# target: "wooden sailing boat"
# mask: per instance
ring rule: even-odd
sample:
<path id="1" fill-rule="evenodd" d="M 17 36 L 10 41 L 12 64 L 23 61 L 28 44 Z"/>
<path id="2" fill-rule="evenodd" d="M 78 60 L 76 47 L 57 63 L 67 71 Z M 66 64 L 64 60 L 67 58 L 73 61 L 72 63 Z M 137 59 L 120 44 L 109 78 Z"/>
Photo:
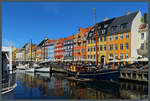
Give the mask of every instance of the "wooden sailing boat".
<path id="1" fill-rule="evenodd" d="M 96 16 L 96 10 L 95 12 L 95 23 L 94 27 L 95 29 L 94 31 L 96 43 L 96 65 L 92 67 L 88 66 L 80 66 L 74 65 L 74 60 L 73 58 L 72 64 L 68 70 L 67 69 L 68 76 L 72 76 L 80 78 L 88 78 L 92 79 L 105 80 L 118 80 L 120 76 L 120 72 L 119 69 L 102 69 L 104 68 L 99 69 L 97 68 L 98 64 L 98 59 L 97 44 L 97 31 Z"/>

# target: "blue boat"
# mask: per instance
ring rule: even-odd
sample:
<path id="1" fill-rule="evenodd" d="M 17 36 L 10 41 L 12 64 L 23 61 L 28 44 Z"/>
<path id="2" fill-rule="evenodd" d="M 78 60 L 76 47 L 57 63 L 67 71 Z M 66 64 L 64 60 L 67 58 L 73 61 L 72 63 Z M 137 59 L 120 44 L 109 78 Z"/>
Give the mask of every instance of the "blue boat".
<path id="1" fill-rule="evenodd" d="M 73 70 L 72 68 L 67 70 L 68 76 L 73 76 L 79 78 L 88 78 L 92 79 L 105 80 L 118 80 L 120 76 L 120 70 L 118 69 L 102 69 L 98 70 L 94 69 L 89 71 L 80 71 L 75 68 L 79 68 L 80 67 L 76 67 L 74 66 Z M 86 67 L 82 67 L 80 68 L 84 68 Z M 90 68 L 89 66 L 88 68 Z"/>

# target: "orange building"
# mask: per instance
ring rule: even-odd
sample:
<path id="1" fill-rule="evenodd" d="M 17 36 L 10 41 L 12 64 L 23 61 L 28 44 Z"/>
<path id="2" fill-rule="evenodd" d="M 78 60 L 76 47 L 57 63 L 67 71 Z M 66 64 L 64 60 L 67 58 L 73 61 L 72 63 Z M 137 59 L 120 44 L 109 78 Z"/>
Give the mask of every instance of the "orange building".
<path id="1" fill-rule="evenodd" d="M 74 59 L 78 61 L 79 60 L 87 59 L 86 58 L 86 37 L 87 33 L 91 30 L 91 27 L 87 28 L 79 28 L 79 32 L 75 35 L 74 36 Z"/>

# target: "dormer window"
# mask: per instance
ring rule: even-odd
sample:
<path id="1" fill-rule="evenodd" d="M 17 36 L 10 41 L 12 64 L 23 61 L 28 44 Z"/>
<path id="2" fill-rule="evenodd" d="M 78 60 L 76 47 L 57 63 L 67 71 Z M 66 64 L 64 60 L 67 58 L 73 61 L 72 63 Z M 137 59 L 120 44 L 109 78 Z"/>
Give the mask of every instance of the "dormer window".
<path id="1" fill-rule="evenodd" d="M 108 26 L 108 24 L 106 24 L 105 23 L 104 28 L 107 28 Z"/>
<path id="2" fill-rule="evenodd" d="M 98 25 L 98 29 L 101 29 L 100 25 L 99 27 Z"/>
<path id="3" fill-rule="evenodd" d="M 93 29 L 90 30 L 93 31 L 94 31 L 94 27 Z"/>
<path id="4" fill-rule="evenodd" d="M 116 31 L 117 30 L 117 26 L 112 26 L 112 31 Z"/>
<path id="5" fill-rule="evenodd" d="M 124 24 L 121 24 L 120 28 L 122 29 L 126 29 L 127 27 L 127 23 L 122 23 Z"/>
<path id="6" fill-rule="evenodd" d="M 102 31 L 102 33 L 103 35 L 106 31 L 104 28 Z"/>

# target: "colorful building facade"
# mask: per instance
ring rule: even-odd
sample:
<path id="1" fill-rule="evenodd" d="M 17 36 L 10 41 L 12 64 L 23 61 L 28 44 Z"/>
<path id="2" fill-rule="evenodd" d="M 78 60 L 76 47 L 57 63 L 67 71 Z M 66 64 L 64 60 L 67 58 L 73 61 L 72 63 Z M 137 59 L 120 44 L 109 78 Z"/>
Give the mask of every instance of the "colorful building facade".
<path id="1" fill-rule="evenodd" d="M 13 46 L 12 47 L 12 60 L 15 61 L 16 61 L 16 52 L 20 50 L 19 49 Z"/>
<path id="2" fill-rule="evenodd" d="M 79 32 L 75 35 L 74 36 L 74 59 L 78 61 L 81 60 L 81 61 L 85 59 L 86 59 L 86 37 L 89 30 L 90 32 L 91 27 L 87 28 L 79 28 Z"/>
<path id="3" fill-rule="evenodd" d="M 61 38 L 59 38 L 56 42 L 54 53 L 54 56 L 56 60 L 62 60 L 63 58 L 63 39 Z"/>
<path id="4" fill-rule="evenodd" d="M 55 58 L 54 57 L 54 53 L 56 40 L 54 39 L 50 39 L 52 40 L 47 40 L 46 43 L 46 59 L 49 60 L 54 60 Z"/>
<path id="5" fill-rule="evenodd" d="M 63 51 L 64 49 L 63 54 L 63 59 L 66 60 L 72 60 L 72 53 L 73 49 L 72 51 L 73 47 L 73 36 L 69 36 L 69 37 L 64 38 L 63 45 Z"/>
<path id="6" fill-rule="evenodd" d="M 138 31 L 138 27 L 141 23 L 141 14 L 139 10 L 138 12 L 130 13 L 127 14 L 123 16 L 114 18 L 109 20 L 108 19 L 104 21 L 97 24 L 97 36 L 98 38 L 97 43 L 98 57 L 98 61 L 105 64 L 109 62 L 110 60 L 119 59 L 123 59 L 131 57 L 133 57 L 137 58 L 139 55 L 137 54 L 137 50 L 139 46 L 138 38 L 139 36 Z M 88 34 L 87 41 L 88 39 L 87 46 L 87 57 L 96 61 L 96 47 L 95 42 L 96 44 L 95 36 L 95 32 L 94 34 L 95 28 L 92 28 L 90 32 Z"/>

